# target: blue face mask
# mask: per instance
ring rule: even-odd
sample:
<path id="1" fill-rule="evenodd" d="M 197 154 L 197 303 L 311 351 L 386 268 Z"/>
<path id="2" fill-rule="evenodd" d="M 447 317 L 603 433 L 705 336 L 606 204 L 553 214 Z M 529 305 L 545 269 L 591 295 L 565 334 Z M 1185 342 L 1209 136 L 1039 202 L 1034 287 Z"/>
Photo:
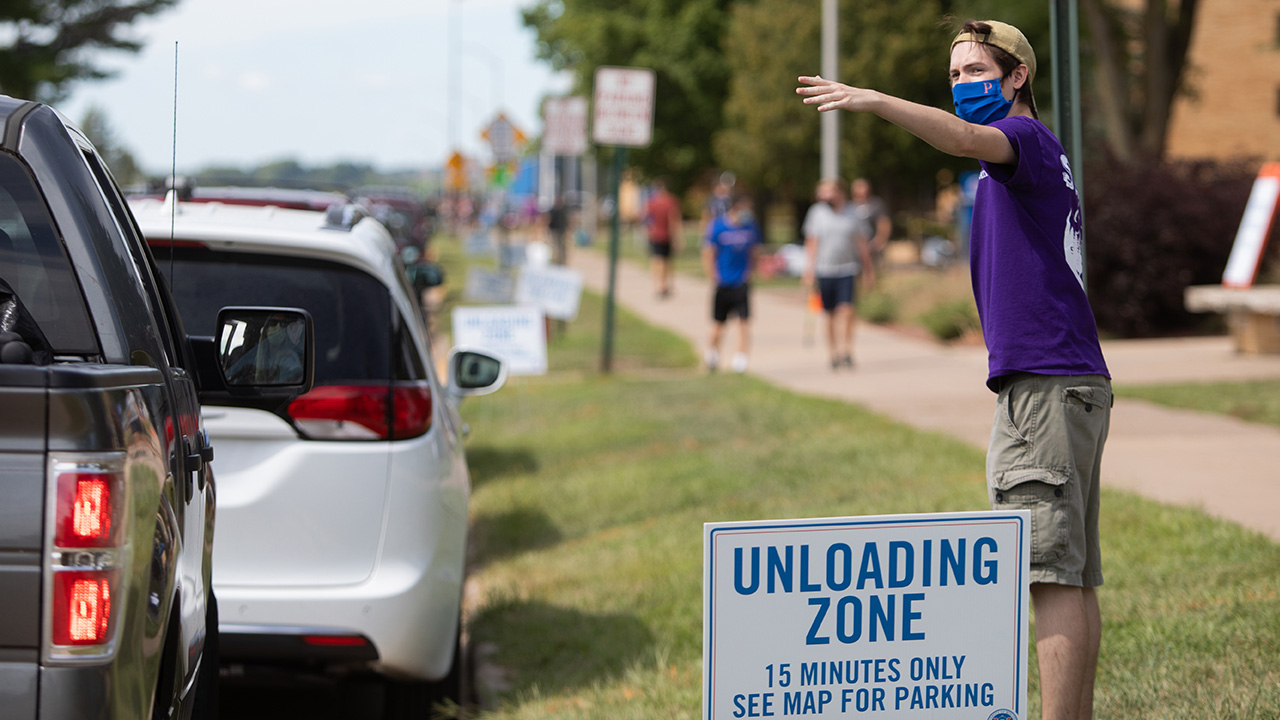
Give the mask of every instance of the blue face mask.
<path id="1" fill-rule="evenodd" d="M 955 84 L 952 88 L 956 114 L 968 122 L 985 125 L 1006 117 L 1014 102 L 1003 97 L 1000 80 L 987 80 Z"/>

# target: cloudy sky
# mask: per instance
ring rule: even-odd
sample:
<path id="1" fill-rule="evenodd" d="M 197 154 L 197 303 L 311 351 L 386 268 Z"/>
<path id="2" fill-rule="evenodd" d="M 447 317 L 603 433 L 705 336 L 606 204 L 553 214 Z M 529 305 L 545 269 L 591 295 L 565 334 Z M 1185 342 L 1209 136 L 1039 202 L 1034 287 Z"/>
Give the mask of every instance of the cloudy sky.
<path id="1" fill-rule="evenodd" d="M 104 111 L 118 142 L 131 151 L 144 169 L 158 174 L 169 170 L 173 148 L 175 48 L 177 42 L 177 165 L 182 172 L 215 163 L 243 167 L 286 158 L 312 165 L 344 160 L 371 163 L 383 169 L 441 165 L 454 148 L 481 157 L 488 151 L 478 133 L 501 111 L 527 134 L 539 133 L 538 104 L 544 95 L 567 92 L 571 81 L 534 58 L 535 35 L 521 25 L 519 9 L 533 0 L 181 0 L 176 9 L 137 23 L 129 32 L 147 42 L 141 54 L 98 54 L 100 64 L 120 72 L 112 81 L 79 84 L 59 108 L 77 123 L 90 106 Z"/>

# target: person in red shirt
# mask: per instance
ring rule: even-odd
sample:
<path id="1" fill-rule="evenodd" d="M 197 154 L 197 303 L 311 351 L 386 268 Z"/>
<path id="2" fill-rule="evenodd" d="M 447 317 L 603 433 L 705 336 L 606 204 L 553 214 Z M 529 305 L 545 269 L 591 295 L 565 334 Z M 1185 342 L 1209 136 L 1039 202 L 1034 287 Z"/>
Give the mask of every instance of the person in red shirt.
<path id="1" fill-rule="evenodd" d="M 673 289 L 674 273 L 673 253 L 678 251 L 682 220 L 679 202 L 665 187 L 664 181 L 656 180 L 645 208 L 645 223 L 647 227 L 651 259 L 651 268 L 656 296 L 661 299 L 669 297 Z"/>

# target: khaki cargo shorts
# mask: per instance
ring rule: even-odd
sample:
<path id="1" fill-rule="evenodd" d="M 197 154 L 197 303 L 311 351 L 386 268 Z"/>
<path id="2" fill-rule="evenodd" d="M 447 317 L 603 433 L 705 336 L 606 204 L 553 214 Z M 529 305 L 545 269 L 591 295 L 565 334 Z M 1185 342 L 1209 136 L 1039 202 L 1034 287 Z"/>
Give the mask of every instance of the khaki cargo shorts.
<path id="1" fill-rule="evenodd" d="M 1108 378 L 1100 375 L 1058 376 L 1021 373 L 1001 378 L 988 455 L 986 475 L 991 507 L 995 510 L 1029 509 L 1031 516 L 1031 582 L 1091 587 L 1103 584 L 1098 528 L 1101 459 L 1109 428 L 1110 413 L 1114 398 Z"/>

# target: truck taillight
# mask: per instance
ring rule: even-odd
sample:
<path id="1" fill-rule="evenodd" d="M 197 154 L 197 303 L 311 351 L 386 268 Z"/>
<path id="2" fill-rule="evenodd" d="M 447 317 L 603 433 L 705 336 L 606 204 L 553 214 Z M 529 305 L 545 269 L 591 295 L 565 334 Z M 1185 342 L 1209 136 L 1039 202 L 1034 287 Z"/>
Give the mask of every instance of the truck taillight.
<path id="1" fill-rule="evenodd" d="M 53 596 L 52 640 L 54 645 L 65 646 L 101 645 L 109 640 L 113 617 L 112 594 L 116 573 L 112 571 L 86 571 L 69 570 L 55 573 Z"/>
<path id="2" fill-rule="evenodd" d="M 127 552 L 126 511 L 128 506 L 124 470 L 124 453 L 53 453 L 48 468 L 49 501 L 45 561 L 45 659 L 51 662 L 101 661 L 113 654 L 118 616 L 123 611 L 120 578 Z"/>
<path id="3" fill-rule="evenodd" d="M 57 479 L 57 510 L 55 546 L 66 548 L 110 547 L 113 541 L 114 518 L 118 504 L 113 497 L 118 491 L 119 477 L 108 473 L 96 472 L 72 472 L 60 473 Z"/>

